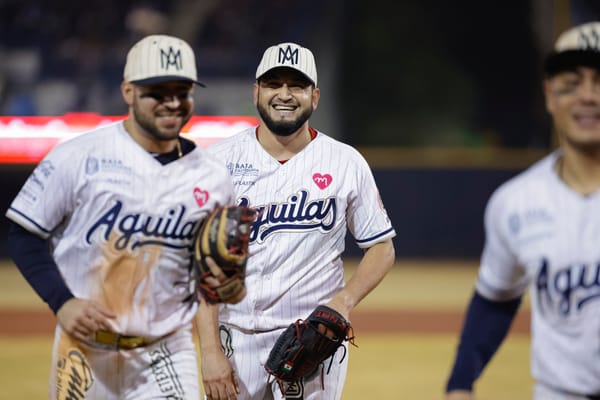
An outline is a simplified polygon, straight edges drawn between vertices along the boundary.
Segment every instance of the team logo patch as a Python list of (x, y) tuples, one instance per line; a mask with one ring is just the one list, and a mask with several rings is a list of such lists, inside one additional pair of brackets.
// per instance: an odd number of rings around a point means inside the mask
[(91, 369), (83, 353), (76, 349), (70, 349), (65, 357), (60, 358), (57, 362), (56, 371), (57, 399), (72, 399), (74, 400), (86, 398), (86, 393), (91, 387), (94, 381)]
[(98, 160), (94, 157), (89, 157), (86, 161), (86, 167), (85, 165), (86, 174), (91, 175), (96, 173), (99, 169), (99, 164)]
[(303, 381), (296, 381), (294, 382), (288, 383), (286, 388), (285, 390), (284, 397), (287, 399), (303, 399), (304, 388)]
[(510, 216), (509, 219), (508, 223), (509, 223), (510, 230), (513, 234), (517, 234), (521, 228), (521, 224), (520, 220), (519, 215), (515, 213)]
[(285, 64), (288, 62), (292, 65), (297, 65), (298, 63), (298, 49), (292, 50), (292, 48), (289, 44), (286, 48), (279, 48), (278, 57), (278, 63), (281, 64)]
[(161, 68), (167, 70), (172, 67), (179, 71), (183, 68), (182, 63), (181, 51), (179, 50), (175, 51), (172, 47), (169, 47), (168, 52), (160, 48)]
[(322, 190), (326, 188), (331, 184), (332, 180), (332, 176), (329, 174), (325, 174), (323, 175), (319, 173), (314, 173), (316, 174), (313, 174), (312, 178), (315, 184)]
[(592, 28), (588, 32), (580, 31), (579, 34), (578, 40), (580, 48), (584, 50), (587, 49), (596, 50), (600, 48), (600, 33)]
[(198, 205), (201, 207), (206, 204), (209, 199), (209, 192), (205, 190), (199, 189), (201, 188), (195, 187), (193, 193), (194, 197)]
[(231, 176), (259, 176), (259, 169), (254, 167), (252, 163), (244, 162), (228, 162), (226, 165), (229, 171)]

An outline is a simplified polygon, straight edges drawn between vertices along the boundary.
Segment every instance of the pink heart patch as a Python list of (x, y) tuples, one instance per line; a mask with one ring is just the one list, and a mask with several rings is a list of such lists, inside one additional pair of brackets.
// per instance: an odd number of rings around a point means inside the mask
[(207, 202), (209, 198), (209, 192), (196, 187), (193, 192), (194, 197), (197, 203), (200, 207), (207, 203)]
[(315, 183), (320, 189), (324, 189), (328, 187), (331, 184), (332, 180), (332, 176), (329, 174), (325, 174), (323, 175), (319, 173), (314, 173), (316, 174), (313, 174), (312, 178)]

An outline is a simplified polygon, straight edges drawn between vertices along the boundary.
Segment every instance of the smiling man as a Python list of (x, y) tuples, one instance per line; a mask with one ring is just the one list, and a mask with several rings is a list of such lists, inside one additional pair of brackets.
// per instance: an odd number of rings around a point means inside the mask
[[(246, 283), (248, 295), (240, 304), (220, 308), (219, 325), (215, 325), (211, 336), (201, 337), (202, 376), (209, 399), (316, 399), (332, 400), (341, 398), (349, 358), (346, 347), (340, 348), (309, 376), (279, 385), (264, 367), (273, 346), (286, 328), (299, 319), (306, 319), (317, 307), (326, 306), (348, 319), (353, 308), (379, 284), (394, 263), (393, 239), (395, 231), (381, 201), (371, 170), (364, 159), (354, 148), (335, 140), (309, 125), (309, 119), (318, 106), (320, 97), (315, 60), (310, 50), (295, 43), (282, 43), (266, 49), (258, 66), (253, 91), (253, 99), (260, 118), (260, 124), (212, 146), (208, 150), (230, 168), (238, 203), (259, 209), (260, 214), (251, 231)], [(364, 255), (352, 278), (345, 285), (342, 258), (347, 230), (353, 235)]]
[(560, 142), (558, 149), (497, 189), (488, 203), (485, 215), (486, 240), (474, 293), (468, 308), (454, 364), (447, 385), (447, 400), (474, 400), (473, 385), (502, 342), (518, 309), (523, 294), (529, 287), (532, 307), (532, 374), (535, 380), (533, 400), (571, 400), (600, 399), (600, 233), (600, 22), (592, 22), (569, 29), (558, 37), (554, 51), (546, 58), (544, 88), (546, 104)]
[(56, 146), (36, 168), (5, 214), (12, 221), (8, 241), (12, 257), (26, 279), (57, 317), (50, 383), (50, 399), (77, 398), (111, 400), (163, 398), (192, 400), (200, 398), (197, 356), (191, 330), (196, 313), (211, 317), (214, 313), (206, 303), (200, 301), (190, 282), (190, 261), (194, 235), (203, 220), (218, 206), (234, 203), (234, 192), (226, 168), (208, 153), (180, 135), (180, 131), (194, 111), (193, 85), (204, 86), (197, 81), (195, 56), (190, 46), (180, 38), (164, 35), (150, 35), (133, 45), (128, 54), (121, 89), (129, 114), (125, 120), (96, 129)]

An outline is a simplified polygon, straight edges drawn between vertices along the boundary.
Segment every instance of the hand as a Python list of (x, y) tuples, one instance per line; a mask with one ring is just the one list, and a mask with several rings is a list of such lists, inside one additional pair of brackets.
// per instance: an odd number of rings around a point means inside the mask
[[(206, 257), (206, 263), (210, 269), (212, 276), (207, 276), (204, 280), (208, 285), (214, 289), (218, 287), (225, 282), (228, 278), (221, 268), (216, 264), (212, 257)], [(244, 285), (241, 290), (237, 293), (232, 298), (227, 301), (228, 303), (235, 304), (241, 301), (246, 295), (246, 289)]]
[(90, 300), (76, 298), (72, 298), (63, 304), (56, 314), (59, 323), (64, 330), (70, 335), (79, 340), (89, 339), (98, 329), (111, 330), (110, 319), (115, 319), (116, 315), (98, 303)]
[(475, 400), (475, 398), (472, 393), (472, 392), (464, 390), (452, 390), (446, 394), (446, 400)]
[(201, 371), (204, 388), (207, 400), (222, 400), (237, 399), (237, 395), (240, 393), (239, 388), (239, 382), (235, 371), (227, 358), (219, 348), (212, 352), (202, 351)]

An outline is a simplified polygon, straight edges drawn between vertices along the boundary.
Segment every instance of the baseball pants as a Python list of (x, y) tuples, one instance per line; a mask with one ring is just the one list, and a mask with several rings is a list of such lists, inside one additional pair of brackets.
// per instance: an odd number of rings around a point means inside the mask
[(325, 400), (340, 400), (347, 372), (349, 355), (346, 343), (343, 344), (344, 348), (340, 347), (333, 357), (326, 360), (315, 375), (307, 379), (285, 387), (285, 395), (282, 395), (282, 391), (277, 383), (267, 373), (264, 367), (272, 347), (284, 329), (264, 332), (247, 331), (238, 329), (234, 327), (221, 325), (220, 329), (221, 341), (224, 352), (232, 362), (240, 381), (240, 394), (237, 400), (280, 400), (284, 399)]
[(146, 346), (128, 350), (99, 349), (73, 339), (58, 326), (55, 335), (51, 370), (49, 399), (53, 400), (76, 399), (118, 400), (163, 399), (200, 400), (199, 376), (197, 362), (197, 354), (190, 329), (182, 329), (168, 336)]
[(565, 392), (551, 387), (542, 383), (537, 382), (534, 387), (534, 400), (600, 400), (600, 395), (584, 395)]

